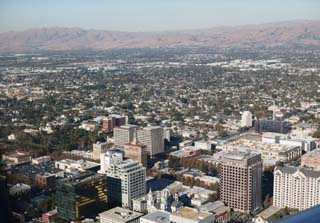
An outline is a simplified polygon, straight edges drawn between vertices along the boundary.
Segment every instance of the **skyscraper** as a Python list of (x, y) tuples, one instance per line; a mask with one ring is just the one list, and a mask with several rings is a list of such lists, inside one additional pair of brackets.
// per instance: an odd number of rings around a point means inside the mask
[(123, 147), (126, 143), (128, 143), (132, 141), (134, 136), (134, 132), (135, 132), (138, 126), (134, 125), (126, 125), (119, 127), (115, 127), (114, 130), (114, 144), (117, 146)]
[(150, 126), (142, 129), (138, 129), (137, 132), (138, 141), (143, 144), (146, 145), (146, 149), (147, 151), (150, 155), (151, 156), (164, 152), (164, 132), (162, 127), (158, 126)]
[(57, 187), (57, 203), (58, 217), (64, 221), (68, 222), (72, 221), (76, 222), (80, 222), (82, 219), (91, 217), (105, 210), (107, 205), (106, 188), (106, 179), (105, 175), (97, 174), (90, 172), (85, 172), (72, 177), (64, 179), (58, 182)]
[(248, 152), (233, 151), (223, 155), (220, 168), (220, 196), (221, 200), (225, 202), (228, 206), (235, 209), (239, 211), (249, 212), (253, 212), (261, 207), (262, 197), (262, 189), (261, 185), (262, 175), (262, 165), (261, 154), (257, 154)]
[(112, 205), (120, 205), (124, 207), (132, 208), (132, 199), (142, 196), (146, 193), (146, 169), (139, 163), (135, 161), (128, 159), (116, 164), (110, 166), (107, 171), (107, 185), (108, 201)]

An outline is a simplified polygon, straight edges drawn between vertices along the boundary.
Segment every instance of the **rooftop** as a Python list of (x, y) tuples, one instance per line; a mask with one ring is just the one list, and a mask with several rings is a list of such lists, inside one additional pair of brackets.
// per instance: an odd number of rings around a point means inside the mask
[(172, 213), (172, 215), (175, 215), (184, 218), (192, 220), (204, 219), (212, 215), (212, 213), (205, 211), (201, 211), (197, 209), (188, 207), (183, 207), (183, 208), (176, 212)]
[(101, 213), (99, 214), (100, 218), (105, 218), (112, 219), (112, 222), (119, 222), (124, 223), (140, 217), (144, 215), (143, 214), (124, 208), (120, 207), (116, 207), (114, 208), (109, 210)]
[(233, 151), (226, 153), (224, 155), (223, 154), (224, 158), (234, 160), (245, 160), (252, 157), (257, 155), (257, 153), (246, 152), (242, 151)]
[(155, 212), (148, 214), (142, 217), (142, 218), (153, 222), (162, 223), (170, 223), (170, 214), (168, 212), (160, 211), (155, 211)]

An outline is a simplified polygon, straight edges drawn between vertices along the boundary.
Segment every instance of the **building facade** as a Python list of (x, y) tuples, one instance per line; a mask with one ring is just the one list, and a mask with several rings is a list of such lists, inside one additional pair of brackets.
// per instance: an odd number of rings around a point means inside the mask
[(283, 208), (285, 207), (298, 209), (303, 210), (320, 204), (320, 171), (311, 170), (306, 168), (300, 167), (292, 167), (286, 166), (281, 168), (277, 167), (274, 172), (274, 192), (273, 205), (277, 207)]
[(57, 204), (58, 218), (64, 221), (69, 222), (71, 221), (78, 222), (86, 218), (88, 218), (101, 212), (106, 210), (107, 202), (106, 183), (106, 179), (105, 175), (97, 174), (90, 172), (85, 172), (78, 175), (68, 178), (62, 180), (57, 183), (56, 200)]
[(126, 158), (134, 160), (140, 163), (145, 167), (147, 166), (147, 158), (146, 145), (141, 144), (134, 141), (135, 142), (128, 143), (124, 145), (125, 157)]
[(111, 205), (121, 205), (122, 207), (126, 207), (132, 209), (132, 199), (142, 196), (146, 193), (146, 169), (139, 162), (128, 159), (116, 164), (111, 165), (107, 170), (107, 182), (108, 200)]
[(119, 127), (115, 127), (114, 130), (114, 143), (116, 146), (123, 147), (125, 144), (130, 142), (133, 141), (134, 134), (138, 126), (134, 125), (126, 125)]
[(252, 127), (252, 113), (249, 111), (245, 111), (242, 113), (241, 120), (241, 127)]
[(259, 154), (247, 152), (234, 151), (229, 153), (224, 154), (221, 160), (220, 173), (220, 197), (222, 201), (226, 203), (229, 207), (233, 208), (239, 211), (250, 212), (254, 212), (261, 208), (262, 198), (262, 164), (261, 155)]
[(164, 151), (164, 132), (162, 127), (158, 126), (150, 126), (145, 128), (139, 129), (137, 131), (137, 137), (139, 142), (145, 145), (146, 145), (146, 149), (150, 156), (165, 152)]
[(100, 156), (103, 152), (104, 153), (113, 146), (113, 144), (109, 142), (98, 142), (93, 144), (93, 159), (96, 160), (100, 160)]

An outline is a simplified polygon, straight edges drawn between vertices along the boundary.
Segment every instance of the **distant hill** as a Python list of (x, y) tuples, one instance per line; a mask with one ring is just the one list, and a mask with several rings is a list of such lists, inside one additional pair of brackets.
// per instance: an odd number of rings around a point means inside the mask
[(303, 47), (307, 46), (316, 47), (320, 47), (320, 21), (292, 21), (288, 22), (270, 23), (258, 25), (232, 26), (220, 27), (205, 29), (176, 31), (158, 32), (126, 32), (95, 30), (88, 30), (77, 28), (49, 28), (31, 29), (23, 31), (15, 31), (0, 33), (0, 52), (35, 52), (41, 50), (70, 50), (93, 49), (145, 48), (146, 47), (154, 48), (163, 47), (215, 47), (219, 48), (232, 47), (275, 47), (279, 46), (288, 47)]

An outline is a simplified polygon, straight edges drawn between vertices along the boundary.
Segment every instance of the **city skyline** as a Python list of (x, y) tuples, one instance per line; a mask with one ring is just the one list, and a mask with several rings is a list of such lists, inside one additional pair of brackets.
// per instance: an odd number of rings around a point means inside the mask
[(220, 26), (231, 26), (251, 24), (269, 23), (281, 21), (302, 20), (320, 20), (320, 16), (317, 10), (320, 6), (320, 2), (312, 0), (304, 1), (299, 0), (289, 1), (280, 1), (256, 2), (252, 0), (247, 0), (239, 2), (230, 0), (225, 2), (202, 0), (201, 2), (176, 0), (172, 1), (150, 1), (142, 0), (133, 2), (128, 0), (118, 1), (110, 1), (106, 2), (94, 0), (89, 2), (84, 0), (76, 1), (72, 0), (68, 1), (46, 1), (32, 0), (24, 2), (17, 0), (10, 1), (4, 0), (0, 2), (0, 32), (16, 30), (23, 30), (32, 28), (53, 27), (77, 27), (87, 29), (113, 30), (134, 32), (145, 31), (161, 31), (191, 29), (208, 28)]

